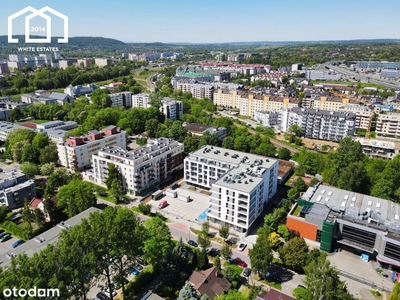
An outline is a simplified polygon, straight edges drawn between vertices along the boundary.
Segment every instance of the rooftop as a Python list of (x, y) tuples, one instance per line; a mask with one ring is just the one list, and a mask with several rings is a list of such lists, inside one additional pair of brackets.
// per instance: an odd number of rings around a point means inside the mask
[(36, 237), (28, 241), (17, 248), (13, 249), (8, 252), (4, 254), (0, 255), (0, 266), (8, 266), (10, 263), (13, 256), (24, 253), (30, 257), (37, 253), (46, 248), (48, 244), (52, 244), (56, 243), (60, 234), (64, 229), (80, 224), (82, 221), (82, 219), (88, 218), (90, 213), (98, 211), (100, 212), (101, 210), (97, 208), (92, 207), (88, 209), (62, 223), (63, 225), (61, 223)]
[(372, 227), (378, 230), (400, 234), (400, 205), (391, 201), (354, 192), (348, 191), (325, 185), (318, 185), (314, 187), (311, 187), (303, 194), (302, 199), (315, 203), (319, 203), (324, 205), (330, 209), (329, 217), (351, 221), (362, 225)]
[(297, 107), (295, 107), (290, 110), (298, 114), (309, 115), (316, 115), (330, 117), (335, 117), (349, 119), (355, 119), (356, 117), (355, 113), (341, 112), (324, 110), (314, 109), (303, 108)]

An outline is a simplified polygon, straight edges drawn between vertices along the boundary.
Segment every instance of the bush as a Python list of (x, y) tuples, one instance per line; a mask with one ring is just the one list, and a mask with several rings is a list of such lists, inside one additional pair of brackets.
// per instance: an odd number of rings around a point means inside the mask
[(30, 238), (29, 233), (11, 221), (4, 221), (1, 225), (1, 227), (14, 236), (24, 240), (29, 240)]
[(152, 267), (147, 267), (149, 268), (146, 268), (137, 275), (134, 280), (129, 283), (126, 288), (126, 294), (127, 296), (131, 295), (135, 295), (139, 292), (140, 292), (142, 288), (148, 284), (153, 280), (154, 280), (157, 274), (154, 271)]
[(151, 212), (152, 207), (151, 204), (148, 204), (140, 203), (138, 207), (139, 211), (145, 215), (149, 215)]

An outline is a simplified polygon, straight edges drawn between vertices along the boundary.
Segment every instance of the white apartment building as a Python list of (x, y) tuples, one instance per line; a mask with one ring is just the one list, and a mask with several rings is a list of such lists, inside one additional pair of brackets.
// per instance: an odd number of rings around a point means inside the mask
[(352, 113), (356, 115), (355, 126), (356, 128), (368, 130), (370, 128), (372, 119), (374, 112), (368, 106), (356, 105), (344, 105), (346, 106), (339, 107), (338, 111)]
[(264, 111), (257, 111), (254, 113), (254, 117), (253, 117), (256, 121), (261, 123), (263, 127), (268, 127), (270, 128), (276, 126), (281, 120), (281, 113), (277, 113)]
[(109, 95), (112, 102), (111, 108), (112, 107), (123, 106), (126, 108), (128, 108), (132, 107), (132, 93), (130, 92), (122, 92), (118, 93), (114, 93)]
[(355, 121), (356, 117), (355, 114), (339, 112), (301, 108), (294, 108), (283, 112), (282, 121), (282, 131), (286, 132), (292, 125), (297, 125), (301, 127), (305, 137), (316, 139), (338, 141), (347, 136), (353, 136), (355, 132)]
[(112, 125), (105, 128), (100, 132), (96, 130), (89, 131), (87, 135), (78, 137), (70, 137), (64, 142), (58, 144), (57, 146), (59, 158), (62, 165), (74, 171), (81, 171), (91, 166), (92, 155), (97, 153), (102, 148), (109, 146), (117, 146), (126, 149), (126, 133), (116, 128), (116, 127)]
[(162, 106), (160, 107), (160, 111), (164, 113), (165, 117), (172, 120), (173, 121), (178, 120), (183, 113), (183, 104), (182, 102), (172, 98), (166, 97), (164, 97), (161, 101)]
[(376, 131), (377, 135), (392, 137), (399, 137), (400, 135), (400, 115), (399, 113), (389, 112), (385, 112), (387, 113), (382, 113), (378, 115), (378, 118), (376, 127)]
[(226, 224), (232, 227), (238, 232), (247, 234), (256, 220), (262, 213), (266, 207), (270, 199), (275, 195), (277, 188), (279, 160), (263, 157), (261, 156), (223, 148), (211, 146), (204, 146), (198, 150), (189, 154), (184, 161), (184, 173), (186, 182), (204, 188), (210, 188), (211, 195), (209, 199), (210, 207), (207, 215), (207, 219), (212, 222), (219, 224)]
[(191, 83), (189, 82), (182, 81), (177, 83), (177, 88), (181, 90), (183, 91), (181, 92), (189, 92), (191, 93), (193, 98), (200, 99), (207, 98), (211, 100), (212, 100), (213, 96), (213, 86), (210, 84)]
[(377, 140), (371, 140), (363, 138), (355, 138), (356, 141), (360, 142), (363, 148), (363, 153), (368, 156), (372, 158), (393, 159), (398, 153), (399, 155), (399, 150), (396, 146), (394, 142), (383, 141)]
[(100, 67), (109, 66), (111, 65), (111, 61), (110, 59), (102, 58), (96, 58), (95, 61), (95, 65), (99, 66)]
[(133, 195), (141, 195), (152, 189), (157, 189), (160, 183), (173, 179), (176, 171), (183, 169), (183, 159), (184, 145), (170, 139), (164, 138), (158, 138), (148, 145), (132, 151), (128, 151), (116, 146), (110, 146), (100, 149), (98, 154), (92, 156), (92, 171), (86, 173), (89, 179), (97, 184), (104, 185), (107, 178), (108, 170), (110, 164), (114, 164), (121, 173), (123, 185), (126, 191)]
[(132, 107), (141, 107), (146, 108), (150, 107), (150, 95), (145, 93), (139, 93), (141, 94), (132, 95)]

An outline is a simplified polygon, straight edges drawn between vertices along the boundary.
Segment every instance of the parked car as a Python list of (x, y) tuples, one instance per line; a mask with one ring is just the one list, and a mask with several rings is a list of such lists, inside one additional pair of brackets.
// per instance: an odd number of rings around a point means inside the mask
[(0, 237), (0, 242), (4, 242), (12, 238), (11, 234), (7, 233), (5, 234), (4, 235)]
[(114, 298), (117, 294), (116, 290), (115, 292), (115, 287), (112, 292), (112, 296), (111, 296), (109, 287), (107, 287), (107, 288), (103, 290), (103, 292), (106, 296), (110, 298)]
[(158, 208), (161, 209), (166, 208), (164, 207), (168, 206), (168, 202), (166, 200), (162, 200), (159, 205)]
[(143, 267), (138, 263), (134, 263), (133, 266), (134, 268), (140, 271), (144, 270), (143, 269)]
[(131, 268), (129, 272), (133, 275), (138, 275), (139, 273), (139, 271), (137, 269), (133, 268), (132, 269)]
[(251, 269), (249, 268), (245, 268), (243, 274), (243, 276), (248, 277), (250, 275), (251, 271)]
[(213, 256), (218, 256), (220, 252), (220, 250), (216, 248), (207, 248), (206, 251), (207, 254)]
[(246, 248), (247, 244), (245, 243), (241, 243), (238, 248), (239, 251), (242, 251)]
[(97, 293), (96, 297), (101, 300), (109, 300), (109, 297), (103, 293), (102, 292), (98, 292), (100, 293)]
[(187, 243), (191, 246), (196, 247), (198, 247), (198, 245), (195, 241), (191, 240), (190, 239)]
[(271, 279), (276, 282), (278, 283), (282, 283), (282, 281), (281, 277), (280, 277), (277, 275), (273, 273), (268, 272), (266, 275), (267, 278)]
[(140, 257), (137, 257), (136, 261), (143, 266), (147, 266), (147, 262), (145, 261), (139, 256)]
[(24, 241), (20, 239), (21, 240), (18, 240), (14, 243), (13, 243), (12, 247), (15, 248), (23, 244), (24, 242)]
[(247, 263), (242, 260), (241, 259), (237, 257), (237, 258), (234, 259), (234, 263), (242, 267), (247, 267)]

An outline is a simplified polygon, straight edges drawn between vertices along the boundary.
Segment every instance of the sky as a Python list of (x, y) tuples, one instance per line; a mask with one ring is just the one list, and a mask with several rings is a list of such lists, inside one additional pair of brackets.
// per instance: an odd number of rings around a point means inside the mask
[[(48, 6), (67, 16), (69, 20), (69, 36), (99, 36), (117, 39), (126, 42), (160, 42), (171, 43), (175, 42), (200, 43), (244, 42), (261, 41), (310, 41), (333, 40), (370, 39), (391, 38), (400, 39), (400, 0), (382, 0), (378, 1), (364, 0), (319, 0), (250, 0), (246, 1), (228, 0), (116, 0), (112, 1), (98, 0), (70, 0), (66, 1), (32, 0), (15, 0), (13, 1), (3, 1), (0, 10), (0, 35), (8, 35), (8, 16), (28, 6), (38, 9)], [(28, 13), (13, 21), (13, 34), (24, 34), (24, 18)], [(61, 21), (53, 16), (52, 35), (60, 36), (62, 27)], [(45, 22), (37, 17), (30, 24), (38, 34), (45, 26)]]

